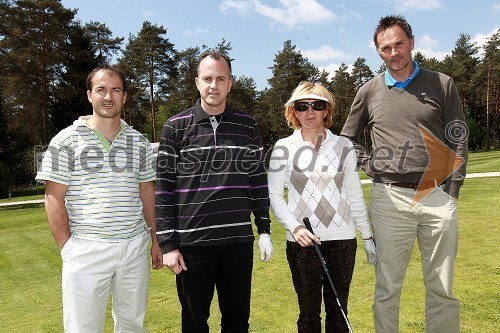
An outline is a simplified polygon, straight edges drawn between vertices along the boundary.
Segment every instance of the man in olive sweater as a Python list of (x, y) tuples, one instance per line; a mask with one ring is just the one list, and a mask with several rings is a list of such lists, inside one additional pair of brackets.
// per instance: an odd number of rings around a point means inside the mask
[(454, 266), (458, 245), (458, 221), (457, 198), (465, 176), (465, 164), (468, 152), (467, 143), (467, 128), (459, 96), (453, 80), (446, 75), (420, 68), (412, 58), (414, 43), (411, 27), (402, 16), (394, 15), (381, 18), (374, 34), (375, 47), (388, 69), (360, 88), (353, 102), (351, 111), (341, 134), (355, 142), (366, 127), (370, 128), (373, 152), (369, 156), (361, 145), (355, 143), (359, 164), (373, 180), (370, 199), (371, 222), (377, 248), (376, 282), (373, 308), (376, 333), (398, 332), (399, 320), (399, 304), (404, 277), (416, 237), (421, 254), (423, 274), (426, 291), (426, 320), (427, 332), (459, 332), (459, 302), (452, 294)]

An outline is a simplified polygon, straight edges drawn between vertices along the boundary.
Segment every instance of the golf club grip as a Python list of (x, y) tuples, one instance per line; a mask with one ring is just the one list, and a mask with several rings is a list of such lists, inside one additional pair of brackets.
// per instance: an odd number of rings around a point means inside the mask
[(311, 224), (308, 217), (304, 217), (303, 220), (304, 224), (308, 231), (309, 231), (313, 234), (314, 234)]
[[(317, 254), (320, 261), (322, 267), (325, 272), (328, 272), (328, 268), (327, 268), (325, 260), (322, 254), (321, 250), (318, 245), (318, 244), (313, 241), (312, 244)], [(313, 234), (314, 234), (313, 229), (312, 231), (312, 226), (310, 222), (308, 217), (306, 217), (302, 219), (307, 229)], [(336, 294), (335, 290), (334, 291)]]

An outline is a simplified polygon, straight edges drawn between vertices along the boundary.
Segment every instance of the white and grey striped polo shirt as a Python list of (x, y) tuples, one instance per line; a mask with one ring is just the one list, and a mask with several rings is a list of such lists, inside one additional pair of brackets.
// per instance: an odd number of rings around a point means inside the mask
[(145, 233), (147, 228), (143, 215), (138, 183), (151, 181), (155, 179), (154, 161), (151, 146), (145, 137), (122, 121), (122, 129), (110, 147), (105, 147), (96, 134), (86, 125), (86, 120), (91, 116), (84, 116), (75, 121), (72, 125), (61, 131), (52, 139), (44, 156), (41, 168), (36, 177), (40, 181), (51, 181), (69, 186), (65, 201), (70, 221), (70, 232), (75, 237), (96, 240), (119, 241), (134, 238)]

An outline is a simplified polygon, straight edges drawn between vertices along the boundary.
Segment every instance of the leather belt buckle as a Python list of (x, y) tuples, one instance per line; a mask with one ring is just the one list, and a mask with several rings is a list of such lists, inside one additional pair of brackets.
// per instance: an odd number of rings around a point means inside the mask
[(418, 187), (419, 183), (417, 182), (399, 182), (395, 183), (389, 183), (388, 185), (404, 188), (416, 190)]
[(426, 190), (430, 188), (436, 187), (439, 185), (436, 179), (432, 179), (434, 180), (430, 180), (421, 182), (405, 182), (389, 183), (388, 185), (404, 188), (411, 189), (415, 191), (417, 191), (417, 189), (422, 190)]
[(418, 188), (420, 183), (418, 182), (412, 182), (407, 184), (410, 186), (408, 187), (414, 190), (415, 192)]

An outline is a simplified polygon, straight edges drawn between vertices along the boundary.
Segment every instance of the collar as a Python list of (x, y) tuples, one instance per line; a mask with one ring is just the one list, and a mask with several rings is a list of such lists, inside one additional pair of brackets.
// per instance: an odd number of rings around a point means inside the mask
[(414, 59), (412, 62), (414, 66), (414, 70), (411, 76), (403, 82), (400, 82), (393, 78), (388, 69), (385, 72), (385, 82), (388, 87), (393, 87), (400, 88), (400, 89), (404, 88), (415, 78), (419, 71), (419, 67), (416, 61)]
[[(302, 137), (301, 130), (301, 128), (297, 128), (299, 129), (295, 129), (291, 136), (293, 142), (302, 142), (304, 141)], [(334, 135), (330, 130), (325, 128), (326, 136), (326, 137), (324, 141), (330, 140), (334, 140), (335, 136)]]
[[(93, 116), (91, 115), (87, 115), (85, 116), (81, 116), (76, 120), (73, 123), (74, 126), (79, 127), (85, 127), (89, 128), (87, 124), (87, 121)], [(120, 119), (120, 129), (123, 130), (130, 126), (122, 119)]]
[[(195, 122), (199, 122), (208, 118), (212, 116), (205, 112), (201, 106), (201, 101), (202, 100), (198, 99), (193, 108), (193, 114), (194, 120)], [(231, 107), (226, 103), (225, 109), (221, 115), (228, 118), (232, 118), (236, 117), (235, 109)]]

